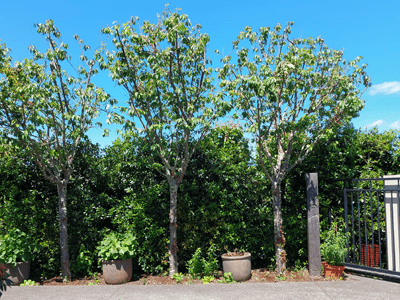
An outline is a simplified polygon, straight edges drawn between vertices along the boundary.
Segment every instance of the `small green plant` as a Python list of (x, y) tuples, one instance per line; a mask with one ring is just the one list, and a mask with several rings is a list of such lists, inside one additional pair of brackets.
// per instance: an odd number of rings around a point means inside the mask
[(38, 286), (39, 284), (32, 280), (24, 280), (24, 282), (19, 285), (21, 286)]
[(123, 260), (134, 257), (136, 253), (136, 249), (138, 248), (137, 244), (136, 237), (129, 233), (118, 233), (112, 232), (107, 235), (104, 238), (100, 243), (100, 244), (97, 248), (98, 252), (98, 256), (100, 259), (105, 261), (118, 259)]
[(343, 227), (339, 227), (335, 221), (329, 230), (326, 234), (325, 240), (321, 246), (321, 256), (328, 264), (336, 266), (342, 265), (344, 263), (347, 252), (347, 243), (350, 233), (345, 233)]
[(187, 262), (188, 270), (189, 274), (194, 278), (200, 278), (203, 270), (203, 259), (202, 255), (201, 248), (197, 248), (191, 259)]
[(214, 281), (215, 277), (214, 279), (214, 276), (204, 276), (204, 278), (202, 280), (203, 284), (209, 284)]
[(207, 256), (205, 259), (202, 254), (201, 248), (196, 249), (195, 253), (193, 254), (192, 259), (188, 261), (187, 265), (189, 274), (194, 278), (199, 279), (203, 276), (215, 276), (218, 270), (218, 259), (216, 253), (216, 247), (213, 243), (207, 251)]
[(93, 279), (94, 279), (96, 284), (100, 284), (100, 281), (98, 273), (93, 273)]
[(207, 258), (205, 259), (203, 259), (203, 272), (204, 276), (215, 276), (218, 270), (218, 259), (216, 253), (217, 250), (215, 245), (213, 243), (209, 248), (207, 252)]
[(23, 232), (18, 229), (12, 229), (6, 234), (0, 237), (0, 263), (9, 264), (13, 267), (15, 267), (17, 262), (31, 261), (39, 250), (40, 246), (31, 236)]
[(284, 281), (288, 278), (286, 276), (281, 273), (279, 275), (278, 273), (275, 277), (275, 282), (280, 281)]
[(270, 260), (270, 264), (268, 265), (268, 269), (273, 270), (277, 269), (276, 268), (276, 257), (274, 256), (272, 256)]
[(236, 283), (237, 282), (233, 279), (232, 274), (232, 272), (226, 272), (228, 273), (224, 273), (223, 276), (222, 280), (219, 280), (219, 283), (224, 283), (228, 284), (232, 283)]
[(182, 282), (184, 278), (184, 274), (183, 274), (179, 272), (180, 273), (176, 273), (172, 276), (173, 280), (174, 278), (178, 284)]
[(165, 277), (168, 276), (168, 271), (163, 271), (160, 275), (161, 277)]
[(147, 278), (145, 277), (143, 277), (143, 285), (147, 285)]

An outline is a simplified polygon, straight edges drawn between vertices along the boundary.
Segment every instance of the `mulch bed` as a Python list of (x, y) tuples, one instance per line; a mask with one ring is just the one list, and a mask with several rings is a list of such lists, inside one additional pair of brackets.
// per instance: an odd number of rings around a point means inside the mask
[[(317, 276), (311, 277), (307, 270), (296, 272), (287, 270), (285, 276), (280, 276), (275, 272), (265, 269), (252, 269), (252, 277), (243, 283), (257, 283), (288, 282), (301, 282), (324, 281), (340, 280), (349, 281), (350, 277), (346, 275), (340, 279), (325, 278), (324, 276)], [(165, 285), (188, 284), (203, 284), (202, 280), (192, 279), (188, 276), (185, 276), (179, 284), (175, 279), (170, 278), (167, 274), (163, 275), (158, 275), (134, 274), (132, 280), (124, 284), (143, 285)], [(37, 282), (37, 284), (45, 286), (60, 286), (93, 285), (106, 285), (102, 274), (96, 277), (77, 278), (64, 283), (61, 277), (56, 277)], [(220, 279), (216, 279), (210, 284), (219, 284)]]

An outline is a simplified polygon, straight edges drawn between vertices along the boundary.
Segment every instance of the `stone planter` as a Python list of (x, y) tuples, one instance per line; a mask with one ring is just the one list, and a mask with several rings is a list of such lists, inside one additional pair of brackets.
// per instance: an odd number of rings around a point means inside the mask
[(251, 275), (251, 254), (246, 252), (244, 255), (232, 255), (232, 253), (228, 254), (222, 254), (222, 260), (223, 272), (225, 273), (232, 272), (232, 278), (236, 281), (244, 281), (250, 279)]
[(17, 264), (14, 268), (10, 267), (12, 266), (7, 264), (4, 266), (8, 269), (5, 271), (11, 275), (7, 278), (12, 281), (12, 285), (18, 285), (29, 279), (30, 271), (30, 263), (31, 262), (28, 261), (24, 262), (17, 262)]
[(322, 263), (324, 271), (325, 277), (340, 278), (342, 275), (345, 269), (345, 266), (335, 266), (328, 264), (326, 261), (322, 262)]
[(122, 284), (131, 280), (132, 276), (132, 258), (124, 260), (111, 260), (102, 262), (103, 274), (106, 283), (114, 285), (118, 284)]

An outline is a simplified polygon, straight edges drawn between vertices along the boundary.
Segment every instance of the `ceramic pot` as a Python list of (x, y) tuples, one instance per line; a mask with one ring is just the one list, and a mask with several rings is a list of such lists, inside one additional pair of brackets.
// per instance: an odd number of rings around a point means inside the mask
[(106, 283), (111, 285), (122, 284), (131, 280), (132, 276), (132, 258), (124, 260), (111, 260), (102, 262), (103, 271), (103, 275)]
[(340, 278), (342, 275), (345, 269), (345, 267), (344, 265), (340, 266), (335, 266), (328, 264), (326, 261), (322, 262), (322, 263), (324, 271), (325, 277)]
[(30, 263), (31, 262), (28, 261), (24, 262), (17, 262), (16, 266), (12, 269), (11, 265), (6, 264), (5, 266), (7, 269), (7, 271), (5, 271), (11, 275), (7, 278), (12, 281), (12, 285), (18, 285), (29, 279), (30, 271)]
[(232, 256), (228, 256), (227, 254), (223, 254), (222, 256), (222, 260), (223, 272), (226, 273), (231, 272), (232, 274), (232, 278), (236, 281), (244, 281), (250, 279), (251, 275), (251, 254), (249, 253), (244, 253), (244, 255)]

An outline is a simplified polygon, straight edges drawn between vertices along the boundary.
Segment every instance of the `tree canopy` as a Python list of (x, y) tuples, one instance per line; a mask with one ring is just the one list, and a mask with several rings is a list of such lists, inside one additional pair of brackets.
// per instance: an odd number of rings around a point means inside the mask
[(121, 113), (112, 115), (111, 120), (124, 124), (126, 132), (133, 132), (144, 137), (152, 158), (154, 167), (168, 179), (171, 200), (170, 207), (171, 212), (170, 233), (170, 272), (171, 276), (177, 271), (176, 210), (176, 194), (191, 158), (199, 142), (220, 116), (224, 114), (228, 107), (214, 91), (211, 62), (207, 55), (207, 49), (210, 39), (208, 35), (200, 32), (201, 25), (193, 26), (187, 15), (173, 12), (166, 8), (155, 25), (146, 21), (139, 27), (137, 17), (133, 17), (126, 24), (103, 28), (102, 32), (113, 37), (112, 42), (115, 48), (114, 52), (106, 51), (105, 59), (99, 54), (101, 66), (108, 69), (113, 80), (123, 87), (128, 94), (127, 106), (120, 108)]
[(97, 72), (95, 60), (87, 58), (85, 52), (90, 49), (78, 36), (74, 36), (82, 50), (81, 58), (83, 65), (76, 70), (77, 77), (70, 75), (67, 71), (71, 64), (71, 58), (68, 53), (68, 44), (61, 42), (61, 34), (51, 19), (44, 24), (36, 24), (37, 32), (43, 35), (48, 45), (47, 51), (43, 53), (33, 46), (29, 46), (34, 58), (21, 61), (12, 62), (10, 51), (5, 44), (0, 45), (0, 121), (1, 135), (17, 147), (22, 147), (40, 168), (46, 178), (57, 186), (59, 198), (62, 272), (64, 277), (70, 278), (67, 229), (67, 186), (73, 170), (73, 162), (79, 143), (87, 131), (93, 126), (101, 105), (108, 100), (108, 96), (102, 89), (95, 86), (92, 82), (92, 78)]
[(336, 127), (354, 118), (363, 107), (362, 94), (370, 84), (370, 80), (366, 73), (366, 65), (359, 66), (360, 57), (348, 62), (343, 57), (343, 51), (329, 49), (322, 38), (290, 38), (293, 22), (289, 22), (284, 29), (279, 23), (272, 31), (269, 27), (261, 27), (258, 32), (247, 26), (233, 43), (236, 62), (232, 63), (232, 56), (226, 56), (221, 60), (224, 64), (219, 73), (222, 88), (231, 98), (237, 112), (237, 117), (243, 120), (245, 126), (252, 134), (257, 146), (258, 159), (266, 177), (271, 184), (274, 200), (276, 258), (279, 272), (285, 268), (286, 255), (283, 246), (285, 242), (282, 225), (280, 185), (285, 175), (308, 155), (318, 141), (333, 134)]

